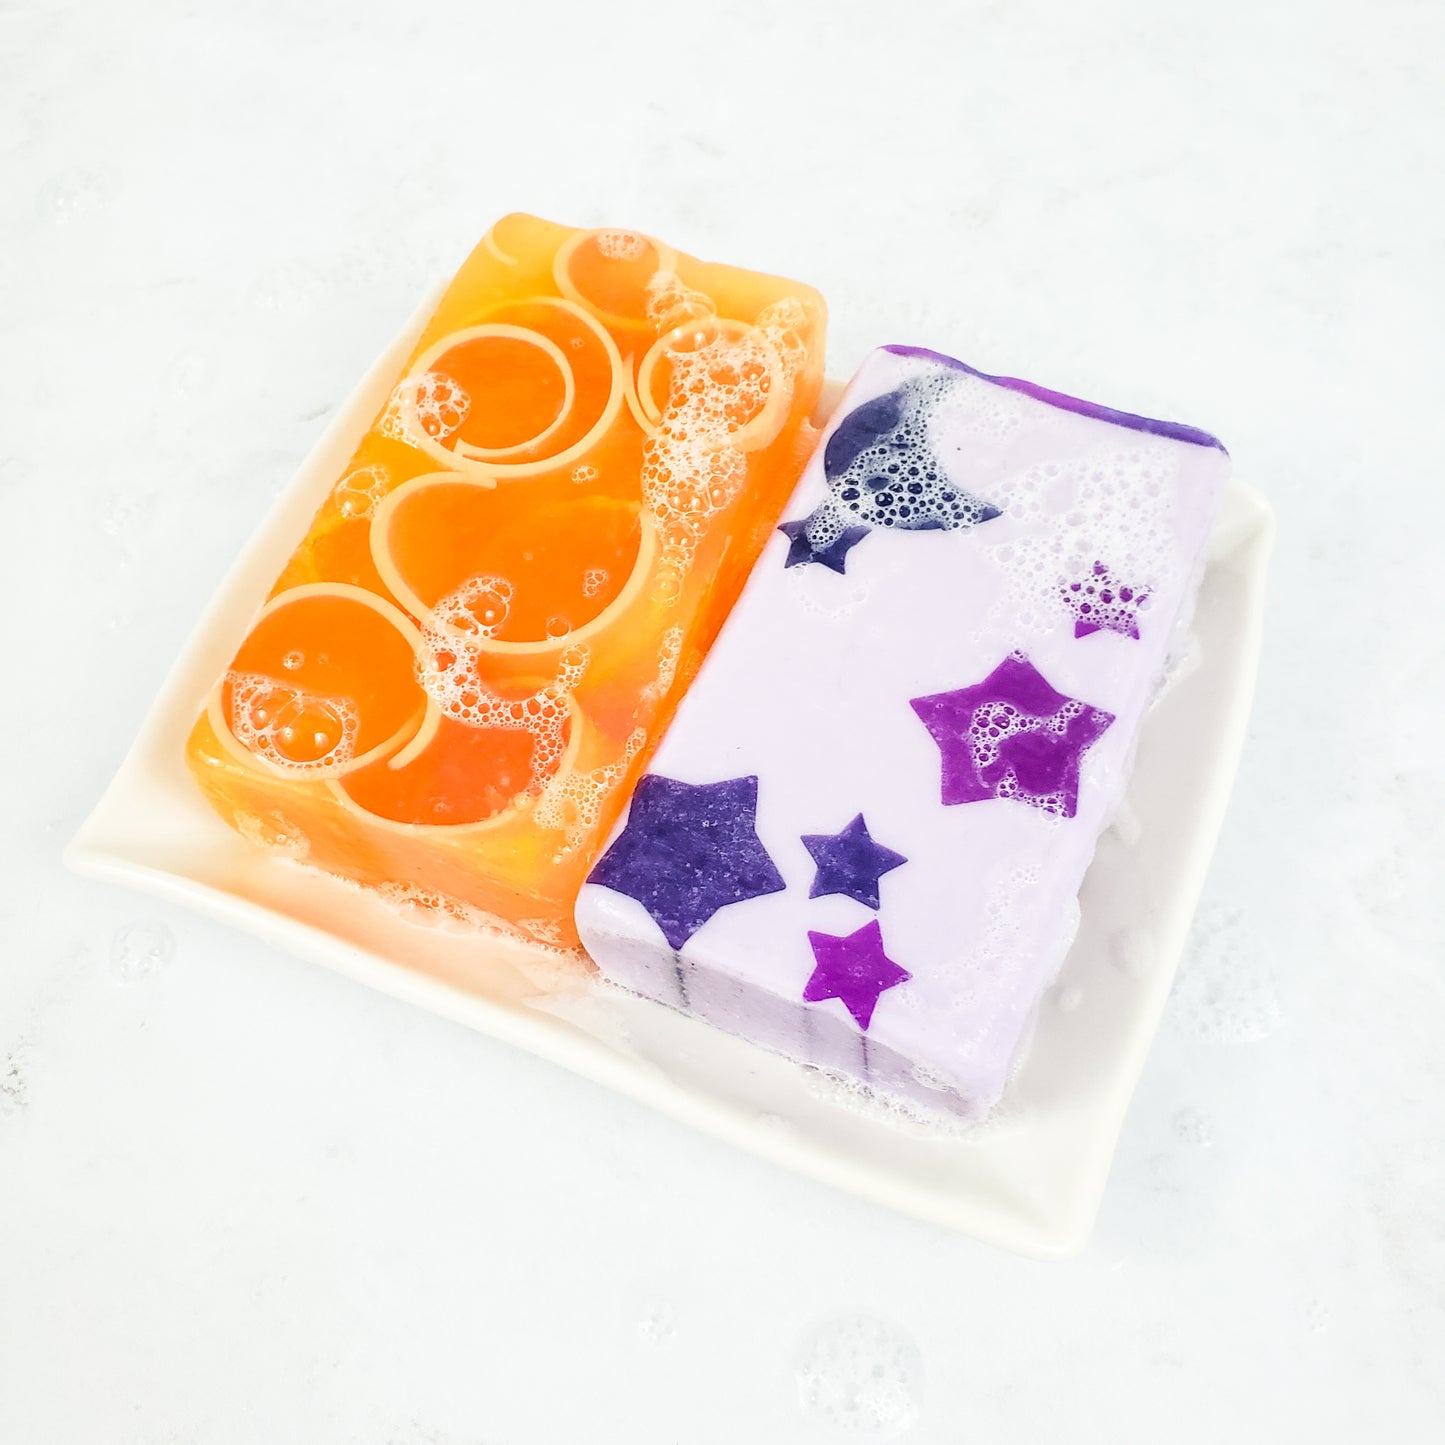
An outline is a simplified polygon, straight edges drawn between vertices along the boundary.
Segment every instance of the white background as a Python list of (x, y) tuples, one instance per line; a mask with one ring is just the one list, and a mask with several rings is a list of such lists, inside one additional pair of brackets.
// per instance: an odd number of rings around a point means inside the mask
[[(796, 1375), (810, 1337), (862, 1314), (918, 1353), (904, 1383), (911, 1442), (1427, 1441), (1445, 1404), (1445, 662), (1437, 575), (1445, 532), (1442, 5), (1391, 0), (947, 4), (491, 5), (476, 0), (344, 5), (0, 2), (0, 729), (0, 1440), (7, 1445), (535, 1445), (720, 1445), (846, 1439), (800, 1406)], [(831, 370), (848, 372), (871, 344), (904, 339), (1118, 406), (1209, 427), (1277, 506), (1281, 527), (1258, 709), (1194, 943), (1132, 1111), (1093, 1242), (1074, 1263), (1032, 1265), (836, 1195), (682, 1129), (560, 1071), (176, 911), (63, 873), (57, 855), (119, 761), (167, 667), (224, 568), (373, 355), (498, 214), (519, 207), (577, 224), (635, 224), (699, 253), (805, 277), (831, 302)], [(114, 963), (117, 933), (140, 923), (170, 931), (174, 956), (127, 983)]]

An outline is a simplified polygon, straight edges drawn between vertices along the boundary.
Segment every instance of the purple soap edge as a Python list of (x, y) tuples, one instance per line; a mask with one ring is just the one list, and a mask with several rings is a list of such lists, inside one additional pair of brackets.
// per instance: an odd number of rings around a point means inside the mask
[(1049, 405), (1131, 429), (1191, 444), (1215, 448), (1228, 455), (1227, 450), (1219, 439), (1201, 429), (1178, 423), (1149, 418), (1118, 410), (1050, 389), (1024, 379), (991, 375), (978, 370), (957, 359), (924, 347), (902, 344), (887, 344), (880, 349), (895, 355), (926, 359), (969, 374), (996, 385), (1022, 393)]

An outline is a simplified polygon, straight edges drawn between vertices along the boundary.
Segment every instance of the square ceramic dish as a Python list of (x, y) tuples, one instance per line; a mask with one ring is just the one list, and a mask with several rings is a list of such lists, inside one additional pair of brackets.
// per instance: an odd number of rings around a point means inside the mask
[(201, 699), (229, 661), (275, 577), (384, 398), (436, 301), (432, 296), (363, 379), (224, 582), (182, 653), (121, 769), (66, 853), (70, 866), (187, 904), (395, 996), (519, 1046), (777, 1163), (874, 1201), (1009, 1249), (1041, 1257), (1067, 1254), (1085, 1240), (1102, 1193), (1123, 1116), (1163, 1008), (1220, 825), (1243, 736), (1254, 680), (1272, 518), (1263, 499), (1242, 483), (1231, 484), (1213, 540), (1195, 614), (1196, 649), (1146, 721), (1125, 809), (1101, 841), (1081, 894), (1082, 923), (1061, 975), (1040, 1008), (1033, 1036), (997, 1111), (981, 1126), (934, 1126), (859, 1107), (819, 1075), (649, 1001), (624, 994), (518, 941), (411, 921), (377, 898), (242, 839), (212, 811), (184, 766), (184, 741)]

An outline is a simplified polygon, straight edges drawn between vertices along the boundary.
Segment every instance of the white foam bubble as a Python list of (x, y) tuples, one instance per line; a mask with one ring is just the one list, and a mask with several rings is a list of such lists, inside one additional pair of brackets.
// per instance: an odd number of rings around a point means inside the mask
[(341, 765), (354, 757), (360, 726), (359, 709), (350, 697), (318, 694), (262, 674), (232, 672), (226, 677), (231, 689), (230, 728), (238, 742), (277, 767), (302, 773)]
[[(946, 400), (967, 377), (943, 366), (932, 365), (902, 381), (894, 391), (854, 409), (838, 429), (843, 433), (851, 418), (868, 408), (878, 408), (879, 430), (874, 440), (860, 447), (840, 470), (828, 469), (829, 499), (808, 518), (807, 538), (816, 550), (830, 546), (852, 525), (904, 530), (963, 530), (991, 517), (990, 500), (977, 496), (948, 474), (934, 431), (935, 418)], [(835, 446), (831, 438), (825, 458)]]
[(513, 583), (505, 578), (489, 574), (482, 574), (469, 580), (439, 600), (432, 610), (435, 622), (456, 629), (469, 637), (492, 639), (508, 619), (515, 592)]
[(263, 813), (239, 812), (233, 818), (236, 829), (252, 844), (280, 856), (300, 859), (309, 853), (310, 843), (303, 830), (278, 810), (270, 810)]
[(817, 1423), (858, 1436), (890, 1437), (899, 1435), (916, 1423), (920, 1409), (924, 1375), (921, 1355), (911, 1336), (897, 1327), (862, 1313), (846, 1313), (830, 1318), (814, 1328), (801, 1342), (795, 1373), (800, 1411)]
[(664, 334), (687, 321), (715, 314), (715, 307), (710, 297), (702, 292), (686, 286), (675, 271), (658, 269), (648, 281), (646, 289), (646, 314), (649, 322), (658, 334)]
[(158, 920), (144, 920), (127, 925), (118, 931), (112, 940), (111, 955), (111, 971), (120, 982), (129, 983), (154, 975), (166, 967), (174, 956), (175, 938), (169, 927)]
[(675, 680), (685, 630), (681, 626), (673, 625), (666, 630), (659, 644), (658, 669), (655, 678), (642, 689), (640, 697), (644, 706), (655, 704), (671, 689)]
[(443, 441), (457, 431), (471, 410), (471, 397), (459, 383), (439, 371), (429, 371), (421, 376), (403, 379), (394, 390), (377, 428), (381, 435), (418, 446), (418, 432), (436, 441)]
[(342, 478), (332, 490), (332, 499), (343, 516), (350, 518), (364, 518), (370, 516), (376, 505), (390, 491), (390, 479), (387, 470), (379, 465), (369, 465), (352, 471)]
[(604, 257), (611, 260), (631, 261), (641, 259), (647, 249), (647, 241), (642, 235), (626, 230), (612, 229), (597, 232), (594, 239), (598, 252)]
[(629, 736), (619, 757), (611, 763), (586, 771), (572, 771), (554, 776), (542, 790), (533, 813), (534, 821), (541, 826), (561, 831), (565, 836), (557, 857), (564, 856), (588, 841), (597, 829), (605, 801), (625, 775), (631, 763), (646, 742), (646, 731), (638, 726)]
[(1169, 447), (1143, 441), (1121, 448), (1105, 449), (1086, 457), (1042, 462), (1006, 479), (992, 494), (1006, 516), (1023, 525), (987, 551), (1005, 570), (1009, 589), (993, 610), (1024, 631), (1040, 635), (1078, 624), (1125, 634), (1146, 625), (1155, 592), (1177, 580), (1181, 564), (1174, 528), (1176, 458)]
[(555, 770), (565, 750), (569, 713), (568, 698), (585, 673), (590, 655), (584, 644), (567, 647), (559, 657), (555, 679), (524, 698), (509, 698), (497, 694), (481, 676), (481, 653), (428, 625), (422, 629), (422, 645), (416, 667), (417, 680), (446, 716), (469, 727), (527, 731), (531, 737), (531, 793), (536, 794)]
[(784, 298), (761, 312), (756, 325), (744, 328), (720, 324), (705, 316), (671, 347), (669, 395), (658, 426), (645, 445), (642, 471), (643, 497), (655, 522), (661, 544), (660, 572), (682, 575), (691, 562), (699, 542), (715, 518), (740, 493), (748, 478), (747, 452), (733, 440), (769, 404), (787, 407), (794, 378), (805, 359), (800, 334), (807, 314), (796, 298)]

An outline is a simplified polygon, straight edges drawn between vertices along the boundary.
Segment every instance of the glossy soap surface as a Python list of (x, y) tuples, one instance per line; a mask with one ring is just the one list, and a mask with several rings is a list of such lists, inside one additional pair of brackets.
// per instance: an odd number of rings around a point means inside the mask
[(581, 231), (518, 214), (500, 220), (449, 284), (383, 407), (351, 456), (197, 717), (186, 759), (212, 805), (252, 842), (370, 887), (406, 905), (472, 922), (501, 922), (540, 943), (572, 946), (571, 904), (643, 761), (726, 614), (797, 478), (816, 435), (808, 422), (821, 386), (825, 307), (808, 286), (693, 259), (635, 231)]

